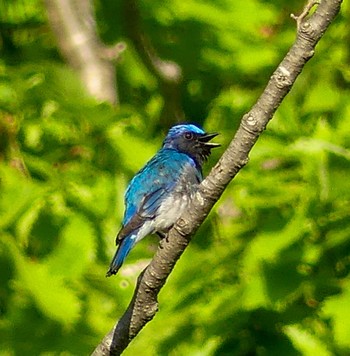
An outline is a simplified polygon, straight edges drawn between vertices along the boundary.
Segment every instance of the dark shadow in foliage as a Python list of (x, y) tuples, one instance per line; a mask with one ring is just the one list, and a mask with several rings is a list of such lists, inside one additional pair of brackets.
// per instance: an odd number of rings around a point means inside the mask
[[(220, 356), (245, 355), (243, 356), (254, 355), (267, 355), (271, 356), (278, 355), (294, 356), (300, 354), (294, 347), (289, 339), (283, 333), (279, 327), (281, 320), (279, 313), (263, 309), (259, 309), (249, 313), (242, 313), (243, 315), (235, 317), (244, 321), (241, 326), (232, 328), (226, 323), (226, 334), (222, 343), (216, 351), (214, 355)], [(232, 320), (234, 325), (237, 326), (237, 321)]]
[(280, 258), (272, 263), (264, 263), (262, 269), (269, 299), (274, 303), (280, 300), (286, 300), (290, 294), (296, 291), (300, 285), (305, 279), (297, 270), (298, 267), (301, 262), (303, 250), (302, 250), (297, 242), (289, 247), (280, 254)]
[(38, 218), (35, 222), (32, 229), (30, 238), (28, 242), (27, 254), (35, 259), (44, 257), (48, 255), (53, 251), (54, 251), (59, 241), (59, 235), (61, 227), (64, 225), (64, 218), (60, 218), (50, 211), (49, 207), (41, 211)]

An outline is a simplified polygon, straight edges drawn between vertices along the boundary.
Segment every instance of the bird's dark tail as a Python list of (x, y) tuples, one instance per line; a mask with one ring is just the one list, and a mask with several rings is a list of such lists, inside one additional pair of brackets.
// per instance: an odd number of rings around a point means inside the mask
[(126, 257), (134, 245), (135, 243), (135, 236), (129, 236), (125, 238), (119, 243), (118, 248), (112, 260), (108, 270), (106, 274), (106, 278), (114, 274), (116, 274), (122, 265)]

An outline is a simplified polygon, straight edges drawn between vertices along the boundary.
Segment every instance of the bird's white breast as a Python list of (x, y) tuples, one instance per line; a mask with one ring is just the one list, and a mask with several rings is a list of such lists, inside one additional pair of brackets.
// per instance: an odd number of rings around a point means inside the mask
[(155, 218), (151, 220), (146, 221), (134, 237), (136, 240), (136, 242), (140, 241), (142, 238), (150, 234), (158, 231), (161, 232), (165, 232), (172, 226), (173, 226), (188, 206), (190, 200), (190, 196), (179, 196), (174, 199), (174, 197), (170, 196), (163, 202), (159, 209)]
[(175, 223), (186, 209), (189, 203), (190, 197), (187, 195), (178, 196), (176, 197), (171, 196), (164, 201), (161, 206), (158, 212), (158, 215), (155, 220), (155, 229), (158, 231), (165, 231)]

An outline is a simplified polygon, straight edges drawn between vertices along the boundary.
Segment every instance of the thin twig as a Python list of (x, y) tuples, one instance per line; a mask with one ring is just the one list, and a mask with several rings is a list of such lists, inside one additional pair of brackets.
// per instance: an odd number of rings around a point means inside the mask
[(309, 14), (312, 8), (315, 6), (320, 4), (320, 1), (318, 0), (309, 0), (303, 9), (302, 13), (299, 15), (294, 15), (293, 13), (289, 16), (297, 22), (297, 29), (299, 30), (302, 24), (302, 23)]
[(99, 54), (101, 58), (115, 63), (119, 62), (123, 54), (127, 48), (127, 44), (123, 41), (109, 47), (105, 46), (104, 47), (100, 49), (100, 53)]

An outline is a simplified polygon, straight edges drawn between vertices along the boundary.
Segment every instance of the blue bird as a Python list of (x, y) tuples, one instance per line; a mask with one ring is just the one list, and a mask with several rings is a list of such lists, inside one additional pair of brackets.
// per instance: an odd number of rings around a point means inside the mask
[(117, 273), (129, 252), (139, 240), (150, 234), (157, 233), (161, 238), (165, 237), (170, 228), (175, 224), (188, 205), (198, 185), (202, 180), (202, 165), (209, 156), (212, 148), (220, 146), (219, 144), (208, 142), (218, 134), (208, 134), (198, 127), (192, 124), (181, 124), (171, 127), (163, 143), (162, 147), (156, 154), (132, 179), (125, 193), (125, 212), (121, 229), (116, 238), (117, 249), (106, 275), (107, 277)]

